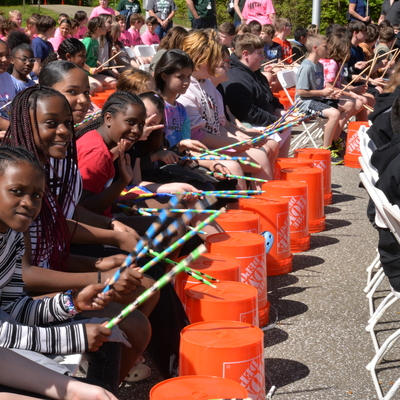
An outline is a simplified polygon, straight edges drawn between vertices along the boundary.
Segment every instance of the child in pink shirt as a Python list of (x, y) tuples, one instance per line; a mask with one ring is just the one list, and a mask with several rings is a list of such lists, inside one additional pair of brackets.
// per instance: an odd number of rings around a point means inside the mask
[(90, 15), (89, 19), (91, 19), (100, 15), (101, 14), (106, 14), (115, 15), (115, 10), (109, 7), (108, 6), (109, 0), (99, 0), (99, 6), (93, 9), (91, 14)]
[(83, 39), (85, 36), (88, 29), (86, 25), (88, 21), (87, 13), (84, 11), (77, 11), (75, 14), (74, 19), (78, 21), (79, 22), (79, 26), (78, 30), (77, 35), (76, 35), (78, 39)]
[(156, 17), (152, 17), (147, 18), (146, 22), (147, 28), (148, 30), (143, 33), (141, 37), (144, 44), (146, 45), (159, 44), (160, 42), (159, 36), (155, 33), (155, 30), (158, 25), (158, 22)]
[(120, 32), (119, 41), (126, 47), (130, 47), (134, 45), (133, 39), (131, 33), (127, 30), (126, 29), (126, 17), (123, 15), (117, 15), (116, 18), (116, 22), (119, 24), (120, 28)]
[(143, 16), (141, 14), (135, 13), (131, 15), (130, 20), (130, 22), (131, 28), (127, 31), (131, 34), (133, 46), (140, 45), (144, 44), (143, 43), (140, 32), (140, 30), (143, 25), (145, 21)]

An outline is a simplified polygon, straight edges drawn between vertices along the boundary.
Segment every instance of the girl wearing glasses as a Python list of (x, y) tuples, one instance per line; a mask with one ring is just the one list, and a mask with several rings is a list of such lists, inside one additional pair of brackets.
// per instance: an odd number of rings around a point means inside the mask
[(26, 43), (23, 43), (18, 46), (14, 47), (11, 54), (11, 64), (13, 68), (11, 75), (12, 80), (17, 91), (18, 92), (23, 90), (31, 86), (35, 85), (35, 81), (29, 78), (32, 71), (34, 64), (36, 60), (34, 56), (32, 48)]

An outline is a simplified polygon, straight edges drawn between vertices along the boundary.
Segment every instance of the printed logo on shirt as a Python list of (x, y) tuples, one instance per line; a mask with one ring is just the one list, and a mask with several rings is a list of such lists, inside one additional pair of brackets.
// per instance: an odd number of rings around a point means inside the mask
[(138, 13), (139, 11), (139, 6), (138, 4), (134, 4), (132, 5), (125, 5), (125, 9), (132, 12), (133, 13)]
[(262, 4), (257, 2), (253, 2), (249, 4), (248, 8), (251, 10), (253, 10), (253, 9), (262, 7)]
[(168, 16), (170, 8), (170, 2), (167, 0), (160, 0), (156, 2), (155, 12), (160, 12), (161, 16), (160, 16), (162, 20), (165, 20)]
[(316, 71), (315, 74), (316, 90), (323, 90), (324, 88), (324, 75), (323, 71)]

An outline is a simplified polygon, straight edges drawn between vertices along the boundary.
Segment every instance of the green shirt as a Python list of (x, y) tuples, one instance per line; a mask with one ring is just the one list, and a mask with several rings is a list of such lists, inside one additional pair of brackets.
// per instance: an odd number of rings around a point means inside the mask
[[(193, 0), (193, 3), (196, 10), (200, 18), (207, 19), (211, 19), (215, 14), (215, 1), (213, 0)], [(188, 11), (190, 21), (191, 20), (195, 19), (189, 9)]]
[(99, 53), (99, 42), (95, 39), (89, 37), (85, 37), (82, 41), (86, 49), (86, 63), (89, 67), (93, 68), (97, 66), (98, 57)]
[(131, 12), (132, 13), (141, 13), (141, 9), (140, 4), (137, 0), (133, 0), (132, 2), (128, 0), (120, 0), (117, 7), (117, 11), (127, 10)]

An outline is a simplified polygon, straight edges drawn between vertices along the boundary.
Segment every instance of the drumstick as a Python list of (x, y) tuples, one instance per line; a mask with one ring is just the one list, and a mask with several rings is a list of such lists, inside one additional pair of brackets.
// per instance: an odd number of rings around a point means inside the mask
[(366, 67), (363, 71), (354, 78), (353, 77), (353, 81), (352, 79), (351, 82), (346, 85), (338, 94), (340, 96), (343, 92), (345, 90), (356, 80), (364, 73), (368, 70), (369, 67)]
[(261, 64), (261, 67), (267, 65), (276, 61), (278, 59), (275, 58), (273, 59), (268, 61)]
[(123, 65), (119, 65), (121, 66), (116, 66), (104, 67), (103, 70), (112, 69), (124, 68), (127, 66)]
[(368, 75), (366, 79), (367, 83), (368, 83), (368, 79), (369, 80), (373, 70), (376, 64), (377, 58), (377, 52), (374, 56), (373, 61), (371, 65), (371, 67), (369, 71)]
[(106, 64), (116, 57), (117, 56), (123, 51), (121, 50), (112, 57), (98, 67), (95, 68), (101, 68)]
[[(385, 75), (389, 67), (390, 63), (389, 60), (381, 76), (382, 79)], [(396, 49), (396, 53), (394, 55), (393, 59), (395, 59), (397, 57), (399, 49)]]
[(342, 71), (344, 66), (347, 61), (348, 57), (348, 55), (347, 53), (344, 59), (343, 58), (342, 64), (333, 83), (332, 87), (334, 88), (337, 81)]

